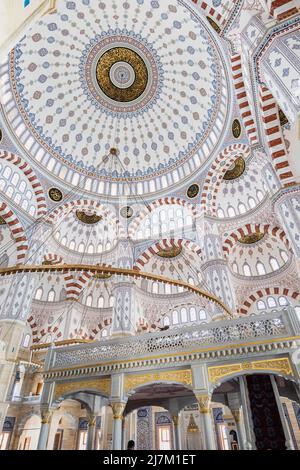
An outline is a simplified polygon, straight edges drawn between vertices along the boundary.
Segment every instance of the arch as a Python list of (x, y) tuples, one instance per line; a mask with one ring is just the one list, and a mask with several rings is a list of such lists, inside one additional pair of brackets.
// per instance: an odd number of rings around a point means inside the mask
[(94, 340), (97, 334), (103, 330), (104, 329), (111, 326), (112, 322), (112, 318), (105, 318), (107, 319), (103, 319), (92, 331), (92, 334), (90, 335), (88, 339), (90, 340)]
[[(297, 382), (295, 378), (292, 374), (292, 371), (289, 373), (281, 371), (277, 371), (272, 368), (268, 369), (267, 367), (263, 369), (259, 368), (251, 367), (251, 369), (243, 370), (238, 371), (229, 373), (220, 378), (211, 385), (211, 392), (213, 393), (218, 387), (224, 383), (233, 379), (239, 377), (246, 375), (275, 375), (286, 379), (293, 382)], [(267, 358), (266, 362), (269, 360)]]
[(195, 243), (189, 240), (177, 239), (179, 240), (171, 239), (164, 239), (160, 241), (153, 244), (143, 252), (135, 262), (133, 268), (135, 270), (140, 271), (150, 259), (153, 256), (162, 250), (176, 248), (182, 248), (184, 247), (199, 255), (202, 261), (201, 248)]
[(203, 186), (201, 198), (201, 205), (206, 215), (216, 216), (217, 210), (216, 204), (217, 192), (221, 184), (224, 175), (228, 169), (241, 154), (242, 153), (245, 159), (249, 156), (250, 152), (249, 146), (245, 144), (232, 144), (224, 149), (215, 160), (212, 164), (209, 170)]
[(100, 203), (94, 200), (83, 199), (81, 200), (74, 200), (69, 202), (62, 205), (56, 209), (47, 217), (46, 222), (54, 224), (56, 223), (58, 219), (66, 213), (71, 211), (74, 208), (92, 208), (96, 210), (100, 210), (105, 218), (109, 218), (113, 222), (116, 224), (120, 233), (120, 236), (126, 236), (125, 232), (122, 226), (116, 216), (112, 211)]
[(62, 334), (59, 330), (59, 324), (53, 325), (48, 327), (47, 329), (43, 328), (42, 330), (38, 331), (38, 326), (33, 315), (32, 315), (28, 318), (27, 322), (31, 328), (32, 332), (32, 344), (36, 344), (40, 342), (45, 335), (52, 334), (56, 335), (56, 339), (62, 338)]
[(143, 219), (157, 208), (161, 206), (168, 205), (177, 205), (181, 206), (186, 207), (190, 210), (193, 218), (195, 218), (197, 214), (197, 209), (193, 205), (186, 201), (180, 198), (170, 197), (161, 198), (149, 204), (139, 215), (139, 216), (134, 219), (130, 225), (128, 233), (130, 238), (133, 238), (137, 231), (137, 230)]
[(272, 235), (279, 238), (286, 246), (289, 251), (290, 247), (288, 240), (284, 231), (279, 227), (273, 227), (268, 224), (264, 225), (258, 224), (246, 224), (245, 226), (237, 229), (229, 235), (226, 238), (223, 243), (223, 250), (225, 258), (229, 255), (231, 248), (239, 241), (240, 237), (245, 237), (257, 233), (262, 233)]
[(7, 204), (3, 202), (0, 202), (0, 216), (4, 219), (6, 223), (9, 227), (16, 244), (17, 250), (17, 258), (16, 265), (24, 264), (26, 256), (28, 249), (28, 241), (23, 227), (21, 223), (13, 211), (9, 208)]
[(46, 200), (43, 188), (35, 173), (29, 164), (21, 159), (21, 158), (13, 153), (4, 150), (0, 150), (0, 158), (8, 161), (18, 167), (24, 174), (28, 180), (32, 188), (36, 198), (37, 206), (37, 216), (38, 218), (46, 215), (47, 211), (47, 207)]
[(253, 304), (264, 297), (272, 295), (281, 295), (290, 297), (294, 299), (299, 299), (300, 293), (287, 288), (279, 287), (266, 287), (268, 288), (263, 288), (251, 294), (243, 303), (237, 310), (238, 313), (242, 315), (247, 315), (248, 312)]
[[(82, 271), (77, 279), (71, 273), (67, 272), (64, 275), (66, 290), (66, 300), (71, 301), (79, 301), (79, 298), (84, 288), (89, 280), (94, 277), (94, 273), (87, 271)], [(107, 267), (111, 267), (111, 265), (103, 264), (102, 265)]]
[(49, 254), (44, 255), (44, 260), (42, 264), (47, 265), (51, 265), (62, 264), (63, 262), (63, 260), (62, 256), (54, 254), (49, 253)]

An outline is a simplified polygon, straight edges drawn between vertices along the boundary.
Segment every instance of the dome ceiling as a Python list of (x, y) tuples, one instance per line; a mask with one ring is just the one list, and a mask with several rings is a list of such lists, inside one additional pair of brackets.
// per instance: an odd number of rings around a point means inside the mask
[[(85, 0), (76, 2), (58, 2), (56, 14), (46, 16), (18, 45), (11, 56), (10, 83), (15, 102), (22, 119), (17, 124), (13, 113), (7, 114), (13, 131), (19, 136), (18, 126), (25, 125), (36, 142), (30, 145), (30, 155), (51, 171), (55, 167), (55, 174), (64, 179), (70, 169), (103, 181), (146, 181), (167, 173), (171, 174), (169, 181), (178, 181), (178, 167), (191, 160), (186, 169), (186, 177), (204, 163), (216, 146), (224, 127), (227, 111), (227, 90), (224, 65), (217, 41), (211, 36), (209, 28), (189, 2), (179, 0), (170, 2), (143, 0), (102, 2)], [(110, 192), (105, 183), (101, 188), (91, 185), (91, 190)], [(23, 142), (21, 135), (20, 142), (29, 151), (28, 140)]]

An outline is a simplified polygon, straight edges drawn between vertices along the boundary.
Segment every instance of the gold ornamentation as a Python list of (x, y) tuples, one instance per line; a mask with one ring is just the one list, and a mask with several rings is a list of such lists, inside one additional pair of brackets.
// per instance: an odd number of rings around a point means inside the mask
[(280, 125), (283, 126), (289, 123), (289, 120), (288, 119), (282, 110), (282, 109), (279, 108), (279, 115)]
[(53, 414), (54, 410), (44, 409), (42, 409), (41, 412), (41, 423), (44, 424), (50, 424)]
[(180, 255), (182, 251), (182, 248), (180, 247), (175, 247), (175, 246), (173, 247), (160, 250), (157, 254), (159, 257), (166, 258), (174, 258)]
[(221, 366), (216, 366), (208, 367), (208, 376), (211, 383), (215, 383), (219, 382), (222, 378), (242, 372), (246, 370), (264, 370), (270, 372), (276, 372), (285, 375), (293, 375), (292, 369), (289, 358), (280, 358), (278, 359), (273, 359), (232, 364), (225, 365)]
[(88, 420), (88, 426), (91, 427), (95, 427), (96, 425), (96, 416), (92, 415), (89, 415), (87, 416)]
[(208, 16), (206, 17), (208, 21), (216, 32), (219, 34), (221, 31), (221, 29), (217, 24), (211, 17)]
[(155, 382), (176, 382), (181, 383), (188, 386), (192, 386), (192, 375), (190, 370), (180, 370), (176, 371), (171, 371), (159, 372), (144, 374), (131, 374), (125, 376), (125, 380), (124, 387), (125, 393), (138, 387), (148, 383)]
[(240, 121), (238, 119), (234, 119), (233, 123), (232, 124), (232, 133), (234, 137), (238, 139), (240, 137), (242, 129), (241, 126)]
[(94, 277), (96, 279), (108, 279), (112, 277), (112, 274), (106, 274), (102, 273), (104, 274), (95, 274)]
[[(133, 101), (140, 97), (146, 89), (148, 81), (148, 73), (147, 66), (139, 55), (133, 50), (123, 47), (115, 47), (104, 53), (100, 58), (97, 65), (96, 74), (98, 84), (105, 95), (114, 101), (126, 103)], [(122, 67), (121, 63), (126, 63), (132, 68), (135, 75), (133, 83), (127, 87), (122, 87), (122, 82), (119, 87), (112, 82), (110, 74), (113, 65), (120, 63), (120, 68)], [(124, 71), (124, 81), (128, 79)], [(122, 71), (120, 75), (120, 81), (122, 78)]]
[(241, 419), (241, 410), (239, 409), (235, 410), (231, 410), (231, 412), (233, 416), (236, 423), (239, 423)]
[(102, 220), (103, 217), (96, 214), (88, 214), (84, 211), (77, 210), (76, 213), (76, 217), (82, 222), (89, 225), (95, 224)]
[(193, 433), (198, 432), (199, 430), (199, 429), (195, 421), (193, 414), (191, 414), (190, 417), (189, 424), (187, 430), (188, 432)]
[(187, 191), (187, 196), (192, 199), (193, 198), (194, 198), (199, 194), (200, 188), (198, 184), (194, 184), (190, 186)]
[(210, 411), (210, 405), (211, 397), (207, 394), (197, 394), (196, 397), (199, 405), (199, 409), (202, 414), (208, 414)]
[(115, 402), (111, 403), (112, 410), (113, 412), (113, 416), (115, 420), (118, 419), (122, 419), (124, 410), (126, 405), (125, 403), (119, 402)]
[(50, 189), (48, 193), (51, 200), (55, 202), (59, 202), (63, 199), (63, 195), (61, 191), (57, 188), (50, 188)]
[(90, 389), (96, 390), (102, 394), (106, 395), (110, 395), (111, 383), (111, 378), (103, 378), (99, 377), (99, 379), (86, 379), (88, 380), (62, 382), (56, 383), (54, 397), (54, 401), (63, 396), (67, 394), (83, 391)]
[(177, 415), (173, 415), (172, 418), (174, 425), (175, 426), (177, 427), (179, 424), (179, 416)]
[(0, 216), (0, 225), (6, 225), (6, 222), (3, 217)]
[(235, 161), (232, 168), (226, 171), (226, 172), (223, 177), (224, 180), (233, 180), (238, 178), (244, 173), (246, 166), (246, 164), (244, 158), (241, 156), (239, 156)]
[(247, 245), (256, 243), (263, 239), (265, 235), (264, 233), (256, 232), (254, 233), (240, 237), (238, 241), (242, 244), (247, 244)]

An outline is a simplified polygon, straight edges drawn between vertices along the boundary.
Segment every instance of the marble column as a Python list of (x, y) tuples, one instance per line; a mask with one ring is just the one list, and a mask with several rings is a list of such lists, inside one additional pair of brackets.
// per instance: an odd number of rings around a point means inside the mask
[(87, 444), (87, 450), (95, 450), (95, 443), (96, 423), (96, 417), (95, 415), (92, 415), (88, 416), (88, 425)]
[(174, 428), (174, 436), (175, 450), (181, 450), (181, 446), (180, 431), (180, 421), (179, 414), (177, 415), (173, 415), (172, 417)]
[(237, 433), (239, 450), (244, 450), (244, 432), (242, 424), (242, 413), (240, 407), (239, 409), (233, 410), (231, 410), (233, 416), (236, 424)]
[(255, 450), (256, 448), (255, 439), (251, 414), (250, 402), (249, 401), (246, 377), (242, 375), (239, 379), (242, 408), (244, 424), (245, 432), (245, 440), (243, 446), (244, 450)]
[(47, 450), (47, 445), (48, 441), (51, 422), (53, 414), (53, 410), (42, 410), (41, 413), (42, 420), (41, 421), (41, 426), (39, 438), (37, 448), (37, 450)]
[(216, 450), (216, 445), (213, 426), (212, 418), (210, 408), (211, 396), (207, 394), (197, 394), (196, 397), (198, 402), (199, 408), (200, 413), (202, 418), (203, 430), (205, 445), (206, 450)]
[(293, 442), (288, 425), (285, 415), (277, 385), (274, 375), (271, 375), (270, 377), (274, 394), (276, 402), (282, 425), (285, 437), (286, 442), (286, 446), (288, 450), (295, 450)]
[(122, 428), (123, 414), (126, 404), (123, 402), (113, 402), (115, 403), (111, 403), (111, 405), (113, 413), (113, 419), (114, 419), (113, 423), (112, 444), (112, 450), (122, 450)]

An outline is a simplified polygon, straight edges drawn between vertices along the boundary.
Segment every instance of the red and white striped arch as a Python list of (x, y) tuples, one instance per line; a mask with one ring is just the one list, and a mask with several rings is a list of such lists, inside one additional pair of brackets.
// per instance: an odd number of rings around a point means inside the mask
[(55, 254), (50, 254), (52, 253), (44, 255), (44, 264), (54, 265), (58, 264), (62, 264), (63, 263), (63, 259), (62, 256)]
[(292, 298), (293, 299), (300, 299), (300, 294), (297, 292), (287, 288), (279, 287), (266, 287), (268, 288), (263, 288), (255, 292), (249, 296), (237, 310), (239, 314), (243, 315), (247, 315), (250, 309), (254, 303), (263, 298), (272, 295), (280, 295)]
[(136, 324), (136, 332), (138, 333), (142, 333), (159, 331), (163, 329), (162, 325), (157, 321), (152, 324), (149, 323), (148, 320), (143, 317), (140, 317)]
[[(248, 145), (244, 144), (233, 144), (224, 149), (214, 161), (209, 170), (203, 186), (201, 198), (201, 204), (205, 214), (207, 215), (216, 216), (216, 203), (217, 193), (226, 172), (239, 156), (243, 156), (246, 160), (250, 153), (250, 149)], [(210, 199), (208, 199), (208, 195), (212, 195)]]
[(281, 21), (294, 15), (298, 13), (300, 9), (298, 0), (267, 0), (267, 5), (269, 9), (270, 15), (274, 17), (276, 20)]
[(59, 331), (59, 325), (53, 325), (48, 327), (47, 329), (43, 328), (42, 330), (38, 331), (38, 327), (36, 323), (35, 319), (33, 315), (31, 315), (28, 319), (27, 321), (30, 326), (32, 330), (32, 344), (36, 344), (42, 341), (43, 337), (48, 334), (52, 334), (56, 335), (56, 339), (58, 339), (62, 337), (62, 332)]
[(159, 207), (163, 206), (172, 205), (178, 205), (189, 209), (193, 218), (195, 218), (197, 214), (197, 210), (193, 205), (186, 201), (182, 199), (173, 197), (167, 197), (165, 198), (161, 198), (149, 204), (146, 209), (139, 214), (139, 216), (134, 219), (131, 223), (129, 229), (129, 237), (132, 238), (134, 237), (141, 223), (146, 217), (148, 215), (152, 212)]
[(247, 224), (242, 227), (237, 229), (233, 232), (224, 240), (223, 245), (223, 249), (225, 257), (228, 257), (229, 254), (234, 245), (237, 243), (240, 238), (246, 236), (257, 233), (262, 233), (271, 235), (276, 237), (282, 241), (286, 245), (287, 249), (290, 249), (290, 245), (285, 233), (282, 228), (270, 226), (269, 224), (264, 225), (260, 224)]
[(143, 254), (141, 254), (134, 264), (133, 269), (137, 271), (141, 271), (151, 258), (155, 255), (162, 250), (176, 248), (186, 248), (192, 251), (198, 255), (201, 260), (201, 249), (198, 245), (193, 242), (189, 240), (176, 239), (165, 239), (151, 245)]
[(26, 255), (28, 250), (28, 241), (23, 227), (21, 223), (17, 217), (14, 213), (8, 206), (5, 202), (0, 202), (0, 215), (5, 221), (9, 228), (14, 239), (16, 244), (17, 256), (16, 265), (25, 264)]
[(4, 150), (0, 150), (0, 158), (8, 161), (18, 167), (24, 174), (32, 187), (34, 193), (36, 198), (37, 206), (37, 217), (42, 217), (47, 213), (47, 209), (46, 200), (42, 186), (37, 177), (35, 173), (28, 163), (24, 161), (18, 156), (13, 153)]
[(280, 123), (278, 106), (276, 101), (271, 92), (264, 85), (260, 85), (259, 88), (261, 113), (266, 139), (277, 175), (284, 186), (289, 186), (295, 184), (295, 179), (289, 164), (287, 152)]
[[(90, 279), (96, 275), (89, 271), (83, 271), (76, 279), (70, 272), (66, 272), (64, 275), (66, 290), (66, 300), (71, 301), (79, 301), (80, 296)], [(103, 266), (111, 267), (111, 265), (108, 265), (103, 262)]]
[(87, 208), (97, 210), (100, 212), (103, 217), (109, 220), (118, 227), (119, 232), (121, 236), (125, 236), (125, 232), (122, 226), (114, 213), (100, 203), (94, 200), (83, 199), (79, 200), (71, 201), (62, 205), (53, 211), (45, 221), (55, 224), (59, 218), (68, 213), (73, 209), (82, 209)]
[(112, 323), (112, 318), (107, 318), (105, 319), (104, 319), (92, 330), (92, 334), (90, 335), (88, 339), (93, 340), (94, 340), (97, 334), (106, 328), (110, 327)]
[(213, 6), (212, 2), (209, 3), (209, 0), (205, 2), (201, 0), (192, 0), (194, 4), (201, 8), (201, 9), (205, 15), (205, 16), (209, 17), (218, 25), (221, 30), (225, 27), (230, 16), (231, 12), (238, 0), (232, 0), (232, 9), (228, 11), (228, 16), (225, 17), (225, 16), (220, 13), (220, 11)]
[(247, 133), (250, 145), (255, 145), (259, 143), (256, 127), (248, 99), (243, 76), (241, 54), (236, 54), (231, 57), (231, 64), (233, 77), (233, 81), (238, 104), (245, 129)]

